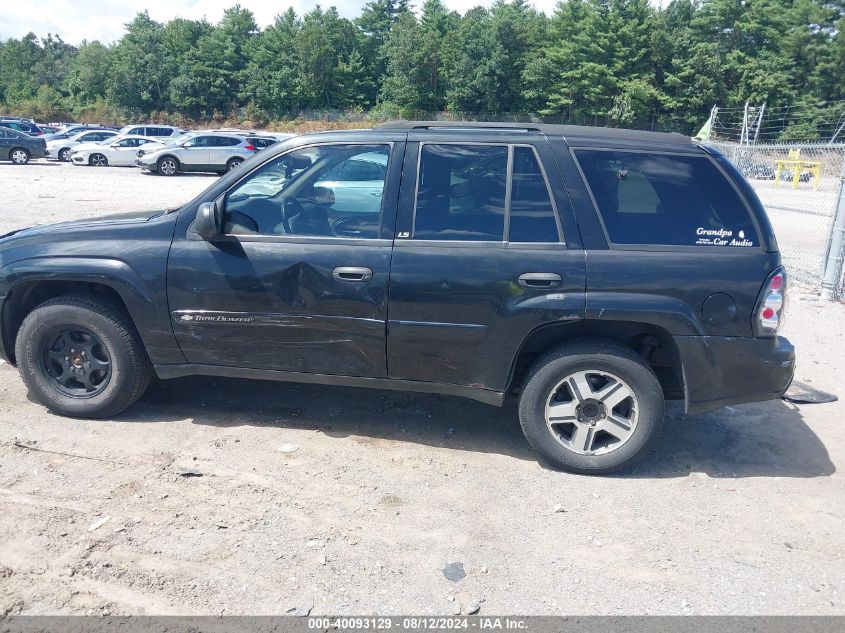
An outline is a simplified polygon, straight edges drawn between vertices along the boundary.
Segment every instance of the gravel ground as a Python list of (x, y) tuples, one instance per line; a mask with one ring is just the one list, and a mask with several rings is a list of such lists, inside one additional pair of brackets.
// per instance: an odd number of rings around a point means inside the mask
[[(501, 409), (451, 397), (194, 377), (155, 384), (139, 404), (112, 422), (63, 419), (30, 402), (14, 367), (0, 364), (0, 613), (225, 614), (276, 614), (313, 606), (313, 613), (451, 614), (477, 603), (484, 614), (845, 614), (845, 443), (843, 403), (795, 406), (779, 401), (730, 408), (686, 419), (673, 407), (655, 451), (632, 472), (601, 479), (565, 474), (542, 465), (520, 434), (513, 404)], [(209, 177), (159, 178), (128, 169), (101, 169), (35, 164), (23, 169), (0, 164), (0, 230), (100, 213), (171, 205), (188, 199), (212, 181)], [(827, 391), (841, 392), (845, 370), (845, 307), (794, 291), (786, 331), (799, 349), (797, 377)], [(453, 583), (441, 572), (448, 563), (462, 563), (466, 577)], [(202, 476), (182, 476), (188, 468)]]

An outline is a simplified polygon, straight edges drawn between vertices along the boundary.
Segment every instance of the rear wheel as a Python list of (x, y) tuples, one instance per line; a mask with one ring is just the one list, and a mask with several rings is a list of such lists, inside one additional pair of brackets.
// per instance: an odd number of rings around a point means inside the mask
[(90, 156), (89, 161), (89, 165), (94, 166), (108, 166), (108, 160), (106, 156), (100, 153), (95, 153)]
[(114, 416), (133, 404), (143, 393), (150, 381), (151, 369), (140, 339), (132, 323), (121, 307), (110, 301), (83, 295), (65, 295), (41, 304), (26, 317), (17, 335), (16, 354), (22, 377), (34, 399), (56, 413), (74, 417), (98, 418)]
[(22, 165), (27, 164), (30, 158), (29, 152), (23, 148), (15, 148), (10, 151), (9, 157), (12, 163), (15, 164)]
[(58, 157), (60, 161), (65, 162), (70, 162), (70, 156), (71, 152), (70, 148), (62, 148), (58, 153)]
[(602, 339), (583, 339), (559, 346), (538, 359), (528, 374), (519, 405), (520, 422), (527, 439), (545, 458), (565, 470), (585, 474), (603, 474), (627, 467), (645, 455), (658, 436), (663, 423), (664, 403), (662, 389), (654, 373), (642, 357), (623, 345)]
[(158, 160), (157, 167), (158, 173), (165, 176), (172, 176), (178, 174), (179, 166), (175, 158), (169, 157), (165, 157)]
[(226, 171), (231, 171), (239, 166), (244, 162), (242, 158), (232, 158), (227, 162), (227, 166)]

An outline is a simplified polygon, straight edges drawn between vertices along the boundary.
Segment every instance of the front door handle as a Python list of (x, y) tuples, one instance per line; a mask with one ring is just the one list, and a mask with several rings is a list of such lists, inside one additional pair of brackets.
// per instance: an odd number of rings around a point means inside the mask
[(560, 275), (555, 273), (525, 273), (519, 276), (518, 281), (520, 286), (532, 288), (550, 288), (560, 286), (562, 279)]
[(373, 270), (367, 267), (344, 266), (340, 267), (336, 267), (333, 271), (333, 277), (338, 280), (342, 281), (359, 282), (365, 282), (371, 280), (373, 276)]

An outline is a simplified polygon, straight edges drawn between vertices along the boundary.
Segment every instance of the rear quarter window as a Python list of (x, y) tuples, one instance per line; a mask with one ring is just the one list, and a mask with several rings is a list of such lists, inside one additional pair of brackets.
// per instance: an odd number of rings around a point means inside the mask
[(708, 157), (608, 150), (575, 150), (575, 154), (597, 206), (610, 241), (622, 245), (753, 247), (759, 246), (757, 231), (744, 201), (729, 180)]

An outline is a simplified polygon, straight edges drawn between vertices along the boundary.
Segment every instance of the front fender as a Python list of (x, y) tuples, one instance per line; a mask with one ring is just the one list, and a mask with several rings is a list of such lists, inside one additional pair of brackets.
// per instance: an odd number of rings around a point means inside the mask
[[(119, 259), (106, 257), (86, 257), (49, 255), (17, 260), (0, 269), (0, 295), (10, 299), (16, 289), (26, 284), (41, 282), (61, 282), (97, 284), (113, 289), (122, 300), (137, 329), (151, 361), (155, 363), (174, 363), (185, 362), (172, 331), (168, 314), (164, 275), (157, 278), (162, 286), (157, 292), (151, 289), (149, 281), (145, 281), (131, 265)], [(8, 300), (3, 302), (3, 324), (7, 323)]]

